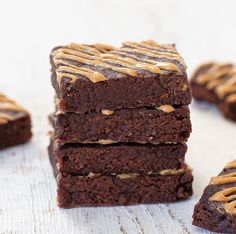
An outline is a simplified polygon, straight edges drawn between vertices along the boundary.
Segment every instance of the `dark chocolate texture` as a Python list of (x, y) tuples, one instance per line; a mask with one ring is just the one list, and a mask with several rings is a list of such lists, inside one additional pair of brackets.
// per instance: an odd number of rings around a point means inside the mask
[(102, 111), (98, 112), (82, 113), (71, 113), (57, 112), (52, 120), (55, 130), (55, 137), (61, 144), (68, 143), (99, 143), (103, 144), (119, 142), (155, 143), (154, 144), (170, 142), (180, 142), (187, 141), (191, 131), (191, 124), (189, 114), (189, 110), (187, 106), (178, 107), (174, 108), (168, 104), (155, 109), (146, 108), (119, 110), (117, 110), (108, 115), (102, 113)]
[(108, 175), (114, 173), (120, 174), (127, 173), (135, 173), (146, 174), (162, 172), (162, 174), (181, 169), (185, 169), (184, 158), (187, 148), (186, 143), (156, 145), (148, 144), (141, 145), (136, 143), (132, 144), (125, 144), (123, 143), (103, 146), (97, 144), (93, 145), (81, 144), (66, 144), (61, 146), (54, 141), (51, 141), (49, 152), (51, 156), (56, 158), (60, 172), (63, 172), (75, 174), (88, 174), (91, 172), (96, 174), (100, 173)]
[(106, 175), (101, 175), (91, 174), (82, 176), (80, 175), (73, 175), (65, 173), (59, 173), (56, 166), (55, 158), (51, 156), (51, 160), (57, 180), (57, 194), (58, 206), (62, 208), (71, 208), (81, 206), (103, 206), (126, 205), (167, 202), (173, 202), (179, 200), (186, 199), (192, 195), (192, 182), (193, 178), (189, 168), (182, 172), (170, 175), (150, 175), (128, 174)]
[(136, 177), (126, 178), (121, 178), (118, 176), (103, 176), (103, 175), (91, 177), (83, 176), (74, 176), (60, 173), (57, 177), (58, 189), (57, 193), (58, 195), (58, 206), (64, 208), (69, 208), (81, 206), (103, 206), (128, 205), (167, 202), (173, 202), (179, 200), (186, 199), (192, 195), (192, 177), (191, 173), (187, 172), (175, 175), (140, 175)]

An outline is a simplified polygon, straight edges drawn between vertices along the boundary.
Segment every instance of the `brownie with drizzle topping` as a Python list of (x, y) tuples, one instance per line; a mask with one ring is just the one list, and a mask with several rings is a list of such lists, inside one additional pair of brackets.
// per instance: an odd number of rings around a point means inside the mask
[(68, 143), (92, 143), (109, 144), (117, 142), (155, 143), (154, 144), (170, 142), (180, 142), (187, 141), (191, 131), (190, 115), (188, 106), (174, 107), (170, 105), (163, 105), (156, 108), (148, 108), (124, 109), (112, 111), (108, 110), (102, 110), (99, 112), (75, 113), (69, 112), (64, 112), (59, 110), (52, 116), (52, 124), (54, 127), (54, 136), (61, 144)]
[(4, 149), (8, 147), (20, 144), (28, 141), (31, 137), (31, 121), (29, 113), (22, 107), (19, 105), (14, 101), (10, 99), (6, 96), (4, 94), (0, 93), (0, 150)]
[(66, 46), (58, 47), (53, 50), (51, 54), (52, 73), (51, 77), (52, 83), (58, 97), (58, 104), (63, 111), (72, 112), (81, 111), (79, 112), (98, 111), (105, 109), (112, 110), (133, 108), (146, 107), (155, 107), (166, 104), (175, 105), (186, 105), (191, 103), (191, 93), (187, 78), (185, 63), (177, 51), (174, 45), (162, 45), (150, 40), (138, 43), (134, 42), (124, 42), (120, 48), (115, 48), (111, 46), (103, 44), (85, 45), (72, 43)]
[(230, 119), (236, 122), (236, 67), (234, 64), (226, 63), (219, 63), (211, 62), (202, 65), (197, 68), (193, 75), (190, 83), (192, 88), (193, 97), (197, 100), (204, 101), (217, 105), (223, 113), (225, 117)]
[(120, 48), (115, 48), (109, 45), (101, 44), (73, 44), (57, 47), (51, 52), (51, 76), (52, 84), (56, 92), (55, 103), (56, 108), (55, 113), (49, 117), (53, 127), (53, 133), (49, 150), (49, 155), (57, 180), (57, 195), (59, 207), (68, 208), (84, 206), (128, 205), (146, 203), (171, 202), (187, 198), (192, 195), (192, 183), (193, 177), (189, 168), (185, 163), (185, 155), (187, 148), (185, 143), (190, 135), (191, 129), (190, 115), (188, 106), (191, 102), (191, 92), (186, 73), (186, 65), (174, 45), (160, 44), (151, 40), (139, 42), (124, 42)]
[(118, 174), (107, 175), (90, 173), (81, 175), (77, 174), (70, 174), (63, 172), (59, 172), (58, 169), (61, 170), (56, 165), (55, 157), (50, 157), (53, 166), (57, 181), (57, 196), (58, 206), (62, 208), (70, 208), (82, 206), (96, 206), (127, 205), (147, 203), (171, 202), (185, 199), (192, 195), (192, 182), (193, 178), (191, 173), (188, 168), (182, 171), (176, 171), (175, 173), (165, 174), (164, 175), (156, 174), (143, 175), (138, 173)]
[(96, 144), (80, 144), (78, 143), (61, 145), (56, 141), (53, 138), (49, 147), (49, 153), (51, 157), (55, 157), (61, 172), (76, 174), (88, 174), (92, 172), (96, 174), (101, 173), (107, 175), (117, 173), (117, 174), (130, 173), (151, 174), (149, 173), (161, 172), (160, 174), (175, 172), (177, 170), (186, 170), (184, 162), (187, 147), (185, 143), (152, 145), (154, 144), (121, 143), (106, 145), (107, 146)]
[(221, 173), (217, 177), (212, 177), (210, 182), (208, 186), (206, 187), (200, 200), (196, 205), (194, 209), (193, 220), (194, 225), (211, 231), (225, 233), (236, 233), (236, 159), (226, 165)]

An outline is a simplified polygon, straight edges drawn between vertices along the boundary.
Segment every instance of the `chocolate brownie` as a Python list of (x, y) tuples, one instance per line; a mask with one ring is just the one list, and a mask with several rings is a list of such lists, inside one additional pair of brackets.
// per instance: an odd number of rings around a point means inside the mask
[(157, 174), (142, 175), (137, 173), (122, 174), (104, 175), (91, 173), (87, 175), (74, 175), (66, 173), (59, 173), (55, 164), (54, 157), (51, 157), (51, 161), (53, 165), (55, 174), (57, 179), (57, 198), (59, 207), (64, 208), (69, 208), (81, 206), (100, 206), (123, 205), (131, 205), (135, 204), (148, 203), (171, 202), (187, 198), (192, 195), (192, 182), (193, 178), (189, 169), (181, 170), (180, 171), (176, 170), (175, 173), (167, 174), (163, 175)]
[(22, 107), (20, 106), (14, 101), (5, 96), (4, 94), (0, 93), (0, 145), (0, 149), (4, 149), (5, 148), (23, 143), (28, 141), (31, 137), (31, 122), (29, 113)]
[(170, 173), (173, 171), (185, 168), (184, 160), (187, 147), (185, 143), (156, 145), (148, 144), (141, 145), (136, 143), (130, 144), (126, 144), (122, 143), (118, 144), (104, 146), (96, 144), (69, 144), (61, 145), (54, 141), (51, 141), (49, 148), (49, 154), (56, 159), (61, 172), (76, 174), (88, 174), (92, 172), (96, 174), (101, 173), (106, 174), (118, 173), (116, 174), (132, 173), (148, 174), (161, 171), (161, 174)]
[(236, 66), (232, 64), (224, 64), (216, 63), (212, 62), (212, 63), (203, 64), (194, 73), (190, 83), (192, 88), (193, 97), (198, 100), (204, 100), (217, 105), (226, 117), (232, 120), (236, 121)]
[(177, 107), (175, 108), (170, 105), (163, 105), (154, 109), (152, 108), (124, 109), (112, 111), (108, 110), (103, 110), (99, 112), (77, 113), (67, 113), (60, 111), (56, 112), (53, 119), (55, 131), (55, 138), (62, 143), (96, 143), (105, 144), (117, 142), (155, 143), (178, 142), (187, 141), (191, 131), (191, 125), (189, 113), (189, 108), (186, 106)]
[(162, 45), (150, 40), (138, 43), (134, 42), (126, 42), (119, 48), (115, 48), (111, 46), (103, 44), (86, 45), (73, 43), (66, 46), (56, 47), (51, 54), (52, 73), (51, 80), (58, 97), (60, 109), (72, 112), (79, 111), (83, 112), (97, 110), (107, 109), (111, 110), (132, 108), (145, 107), (156, 107), (164, 104), (177, 105), (188, 105), (191, 101), (191, 93), (187, 78), (185, 63), (173, 45)]
[(174, 175), (146, 175), (124, 174), (109, 176), (97, 175), (77, 176), (61, 173), (57, 175), (58, 190), (57, 192), (58, 206), (62, 208), (69, 208), (81, 206), (101, 206), (124, 205), (130, 205), (148, 203), (173, 202), (178, 200), (185, 199), (192, 195), (192, 176), (190, 172), (186, 172)]
[(231, 233), (236, 233), (236, 171), (236, 159), (226, 165), (222, 172), (216, 177), (212, 178), (209, 184), (205, 189), (203, 194), (200, 200), (195, 207), (193, 217), (193, 224), (199, 227), (212, 231), (216, 232)]

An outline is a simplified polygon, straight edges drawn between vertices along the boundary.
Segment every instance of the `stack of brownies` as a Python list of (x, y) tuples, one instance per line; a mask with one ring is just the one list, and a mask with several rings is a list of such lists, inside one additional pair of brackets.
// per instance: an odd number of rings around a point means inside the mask
[(55, 103), (57, 108), (51, 119), (54, 131), (49, 148), (50, 158), (56, 175), (58, 188), (57, 197), (59, 206), (65, 208), (93, 205), (122, 205), (146, 203), (169, 202), (187, 198), (192, 194), (192, 174), (185, 162), (185, 155), (187, 148), (185, 143), (190, 135), (191, 129), (190, 115), (188, 105), (191, 101), (191, 93), (187, 78), (185, 63), (173, 45), (161, 45), (151, 40), (138, 43), (134, 42), (124, 42), (121, 48), (115, 48), (109, 45), (101, 44), (88, 45), (72, 43), (66, 46), (57, 47), (51, 52), (52, 75), (52, 83), (56, 93)]

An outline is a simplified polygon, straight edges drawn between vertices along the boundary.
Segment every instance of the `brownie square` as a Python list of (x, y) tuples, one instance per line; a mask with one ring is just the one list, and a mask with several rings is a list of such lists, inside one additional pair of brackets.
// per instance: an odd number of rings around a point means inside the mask
[(176, 108), (170, 105), (162, 105), (162, 106), (155, 108), (124, 109), (112, 111), (108, 110), (104, 110), (97, 112), (77, 113), (57, 111), (54, 115), (52, 119), (55, 132), (55, 139), (62, 144), (67, 143), (96, 143), (105, 144), (121, 142), (151, 143), (156, 144), (170, 142), (180, 142), (187, 141), (191, 132), (191, 126), (189, 110), (187, 106), (176, 107)]
[(226, 165), (222, 172), (217, 176), (212, 178), (208, 186), (206, 187), (200, 200), (196, 205), (194, 209), (193, 220), (193, 224), (197, 226), (211, 231), (223, 233), (236, 233), (236, 175), (236, 159)]
[(56, 165), (57, 163), (54, 157), (50, 157), (56, 177), (57, 183), (57, 196), (58, 206), (62, 208), (71, 208), (81, 206), (103, 206), (126, 205), (130, 205), (146, 203), (172, 202), (175, 201), (185, 199), (192, 195), (192, 182), (193, 178), (191, 172), (187, 169), (174, 173), (162, 175), (156, 174), (143, 175), (136, 173), (107, 175), (97, 174), (80, 175), (70, 174), (62, 172), (58, 172)]
[(190, 172), (179, 173), (181, 174), (171, 175), (138, 175), (128, 174), (108, 176), (100, 175), (90, 176), (79, 176), (60, 173), (57, 176), (57, 181), (58, 187), (57, 194), (58, 206), (62, 208), (69, 208), (83, 206), (103, 206), (126, 205), (171, 202), (186, 199), (192, 195), (192, 176)]
[(187, 78), (185, 63), (173, 45), (162, 45), (152, 41), (144, 41), (139, 43), (133, 42), (124, 42), (120, 48), (115, 48), (109, 45), (99, 44), (89, 45), (72, 43), (66, 46), (56, 47), (51, 54), (52, 73), (51, 80), (58, 97), (60, 109), (73, 112), (78, 111), (82, 112), (106, 109), (111, 110), (144, 107), (156, 107), (164, 104), (177, 105), (185, 105), (191, 103), (191, 93)]
[(59, 172), (64, 172), (74, 174), (79, 174), (88, 175), (89, 173), (109, 175), (114, 173), (118, 174), (131, 173), (149, 174), (154, 173), (158, 173), (162, 174), (174, 172), (177, 170), (184, 170), (185, 168), (184, 160), (187, 147), (185, 143), (156, 145), (148, 144), (126, 144), (122, 143), (104, 146), (97, 144), (69, 144), (61, 145), (52, 140), (49, 149), (49, 154), (56, 159)]
[(196, 100), (206, 101), (213, 104), (217, 105), (222, 112), (226, 118), (236, 121), (236, 67), (234, 64), (222, 63), (217, 63), (211, 62), (202, 65), (198, 67), (193, 75), (190, 83), (192, 88), (193, 96)]
[(8, 147), (20, 144), (26, 142), (30, 139), (32, 135), (31, 130), (31, 121), (29, 113), (22, 107), (19, 105), (14, 101), (10, 99), (6, 96), (4, 94), (0, 93), (0, 146), (0, 150)]

